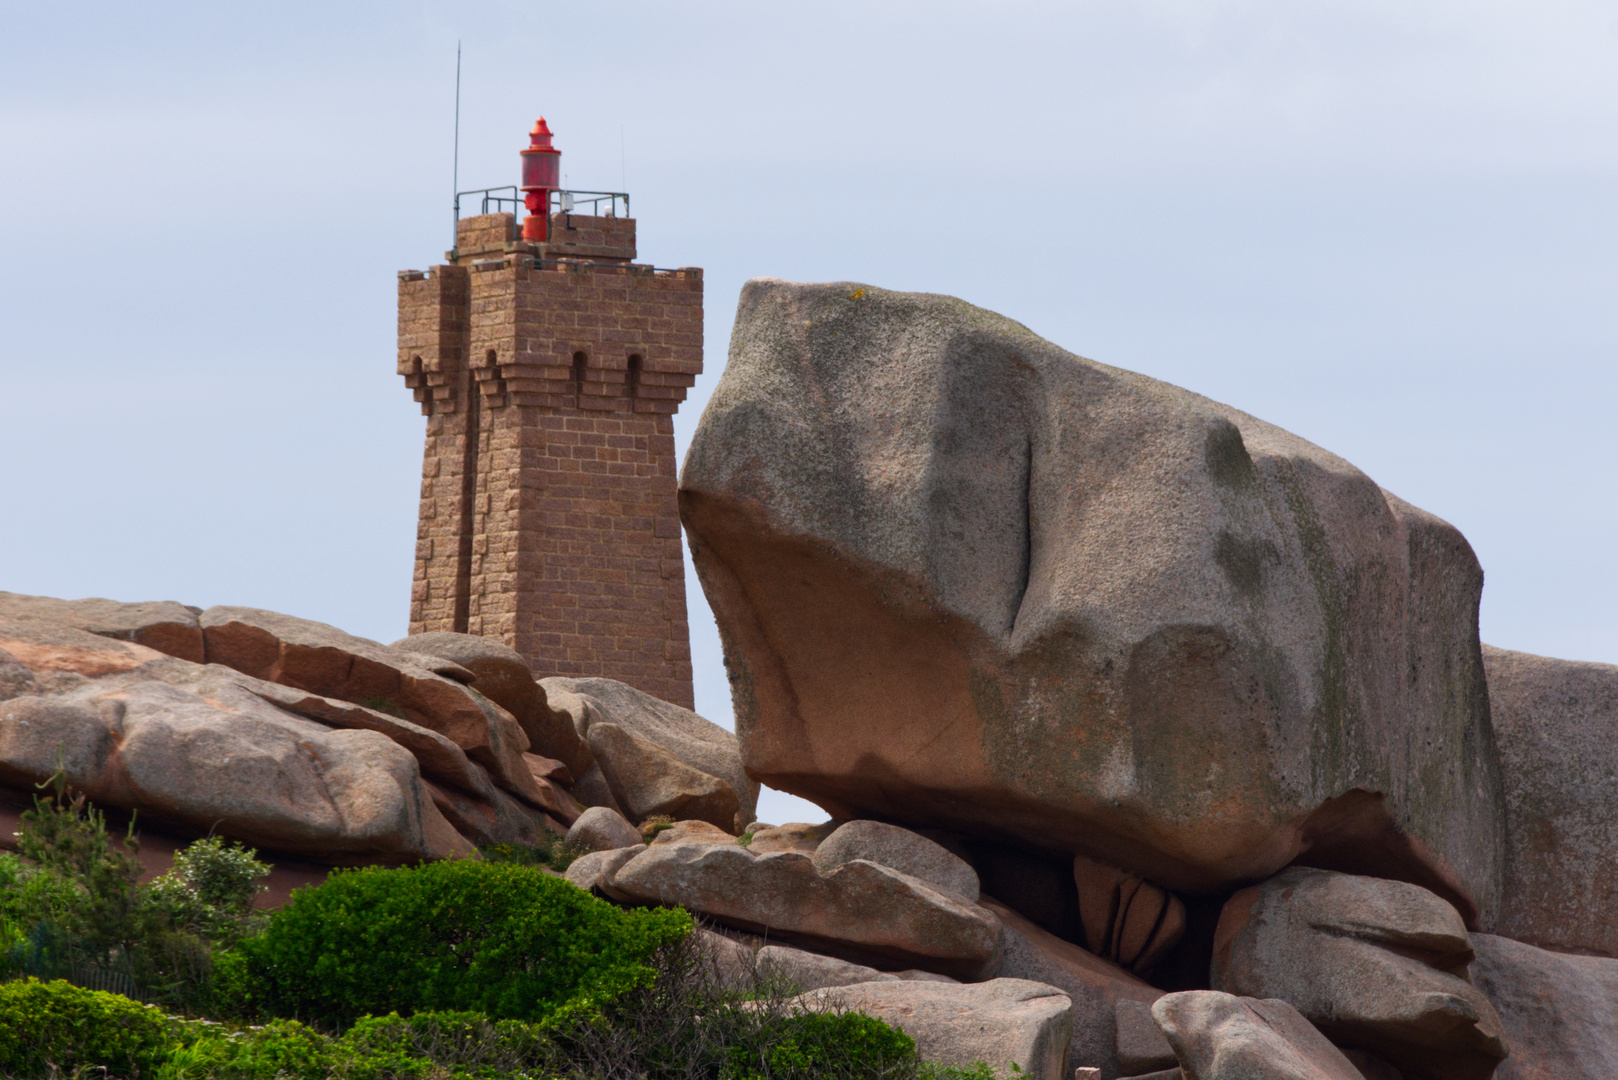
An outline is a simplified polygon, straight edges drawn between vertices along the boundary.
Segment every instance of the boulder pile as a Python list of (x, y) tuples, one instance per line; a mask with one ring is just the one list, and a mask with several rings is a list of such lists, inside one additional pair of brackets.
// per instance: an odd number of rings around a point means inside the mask
[[(499, 844), (565, 846), (569, 881), (621, 905), (679, 904), (704, 917), (699, 937), (717, 977), (743, 989), (784, 984), (802, 1009), (857, 1008), (905, 1028), (929, 1058), (1048, 1078), (1469, 1080), (1608, 1077), (1618, 1061), (1618, 668), (1495, 650), (1478, 642), (1479, 562), (1458, 530), (1383, 490), (1347, 462), (1250, 416), (1183, 390), (1069, 354), (1005, 319), (952, 299), (855, 286), (753, 281), (744, 290), (728, 362), (680, 476), (680, 506), (698, 572), (719, 624), (736, 711), (736, 734), (614, 680), (546, 678), (498, 641), (428, 633), (385, 645), (271, 611), (0, 595), (0, 788), (15, 806), (54, 772), (100, 804), (182, 837), (215, 830), (282, 859), (329, 865), (467, 857)], [(760, 781), (818, 802), (830, 821), (773, 825), (754, 819)]]

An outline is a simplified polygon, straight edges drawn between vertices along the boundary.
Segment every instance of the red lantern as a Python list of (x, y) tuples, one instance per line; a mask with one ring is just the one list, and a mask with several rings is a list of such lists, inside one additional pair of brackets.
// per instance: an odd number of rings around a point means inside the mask
[(552, 134), (545, 119), (540, 116), (530, 133), (531, 145), (520, 152), (522, 163), (522, 181), (521, 186), (528, 215), (524, 222), (522, 236), (524, 240), (543, 242), (548, 239), (549, 209), (549, 192), (560, 188), (560, 151), (551, 146)]

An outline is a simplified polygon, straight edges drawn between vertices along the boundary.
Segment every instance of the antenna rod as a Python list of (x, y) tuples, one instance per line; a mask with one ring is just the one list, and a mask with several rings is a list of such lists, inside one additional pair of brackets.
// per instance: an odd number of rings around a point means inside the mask
[(461, 40), (457, 40), (457, 62), (456, 71), (454, 141), (452, 174), (453, 200), (452, 249), (458, 245), (459, 198), (458, 183), (458, 152), (461, 73)]

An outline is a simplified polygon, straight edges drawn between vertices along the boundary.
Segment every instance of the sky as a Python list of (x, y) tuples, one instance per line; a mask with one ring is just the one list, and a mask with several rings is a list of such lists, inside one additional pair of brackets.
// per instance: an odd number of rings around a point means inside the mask
[[(768, 4), (735, 2), (126, 4), (0, 3), (0, 589), (57, 596), (244, 604), (315, 618), (387, 642), (406, 633), (423, 420), (395, 372), (396, 271), (439, 263), (451, 240), (456, 44), (462, 45), (459, 187), (511, 184), (534, 117), (550, 119), (569, 187), (630, 191), (644, 262), (706, 269), (706, 369), (675, 422), (681, 453), (722, 370), (738, 289), (751, 276), (853, 281), (957, 296), (1012, 317), (1070, 351), (1187, 387), (1289, 429), (1350, 460), (1388, 489), (1460, 527), (1484, 564), (1483, 639), (1502, 648), (1618, 663), (1618, 508), (1618, 3), (1497, 0), (1110, 0)], [(688, 574), (698, 712), (732, 726), (716, 631), (695, 577)], [(767, 820), (820, 820), (816, 807), (767, 791), (759, 812)]]

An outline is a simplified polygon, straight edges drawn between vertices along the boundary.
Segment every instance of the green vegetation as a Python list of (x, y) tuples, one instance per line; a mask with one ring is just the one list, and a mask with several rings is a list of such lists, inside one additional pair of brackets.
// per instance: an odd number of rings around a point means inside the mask
[(545, 841), (538, 845), (529, 845), (513, 843), (499, 843), (480, 847), (479, 851), (484, 860), (536, 867), (547, 867), (560, 873), (565, 871), (575, 859), (587, 853), (587, 849), (580, 845), (569, 841), (563, 836), (547, 830)]
[(142, 887), (134, 832), (110, 836), (103, 817), (59, 782), (23, 819), (18, 855), (0, 860), (0, 1057), (0, 1077), (13, 1080), (522, 1080), (995, 1080), (992, 1071), (951, 1069), (921, 1063), (908, 1035), (856, 1013), (810, 1013), (793, 1004), (789, 986), (759, 985), (746, 994), (726, 989), (681, 909), (618, 909), (541, 869), (572, 854), (557, 849), (500, 848), (484, 859), (335, 872), (270, 915), (254, 915), (251, 904), (268, 869), (251, 850), (210, 837), (179, 851), (169, 872)]

